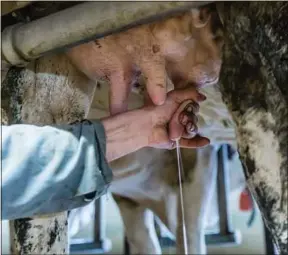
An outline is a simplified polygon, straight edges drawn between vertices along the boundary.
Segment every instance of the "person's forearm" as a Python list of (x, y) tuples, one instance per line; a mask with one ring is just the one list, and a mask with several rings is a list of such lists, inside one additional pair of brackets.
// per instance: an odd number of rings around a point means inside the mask
[(2, 126), (2, 166), (1, 170), (2, 174), (2, 202), (3, 206), (2, 217), (5, 219), (11, 219), (27, 217), (37, 214), (45, 214), (74, 209), (74, 208), (85, 205), (87, 199), (84, 200), (85, 196), (92, 193), (92, 199), (98, 197), (105, 192), (112, 180), (112, 171), (105, 159), (105, 133), (103, 125), (98, 120), (92, 123), (84, 121), (85, 122), (71, 125), (51, 126), (38, 127), (40, 126), (22, 124), (9, 126)]
[(122, 156), (126, 155), (146, 146), (148, 146), (152, 123), (152, 112), (147, 108), (142, 108), (111, 117), (106, 118), (101, 121), (104, 127), (106, 135), (106, 158), (108, 162), (116, 159)]

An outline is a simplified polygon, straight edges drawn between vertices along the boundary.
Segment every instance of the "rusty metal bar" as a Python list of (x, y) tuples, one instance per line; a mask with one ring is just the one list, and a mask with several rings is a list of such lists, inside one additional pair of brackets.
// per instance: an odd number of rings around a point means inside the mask
[(165, 17), (195, 7), (206, 5), (211, 2), (190, 2), (186, 1), (154, 2), (112, 2), (86, 2), (33, 21), (25, 24), (18, 24), (5, 28), (2, 34), (2, 44), (1, 55), (4, 60), (11, 65), (21, 66), (25, 66), (29, 61), (56, 50), (62, 50), (63, 48), (72, 47), (79, 44), (114, 33), (119, 32), (137, 25), (153, 21), (162, 17)]

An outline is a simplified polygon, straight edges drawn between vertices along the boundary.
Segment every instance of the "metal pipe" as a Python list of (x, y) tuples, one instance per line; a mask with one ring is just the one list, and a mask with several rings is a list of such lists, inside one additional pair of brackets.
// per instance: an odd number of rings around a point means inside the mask
[(217, 198), (218, 202), (219, 224), (219, 232), (207, 235), (206, 236), (206, 244), (211, 245), (223, 246), (232, 245), (239, 245), (241, 242), (241, 237), (240, 232), (236, 230), (232, 231), (229, 204), (228, 193), (230, 189), (229, 186), (229, 180), (228, 155), (228, 144), (223, 144), (219, 149), (217, 153)]
[[(94, 205), (95, 205), (93, 209), (94, 211), (93, 231), (93, 236), (90, 238), (85, 239), (85, 241), (81, 240), (83, 242), (79, 243), (78, 239), (74, 244), (73, 241), (72, 239), (72, 244), (70, 244), (70, 249), (69, 253), (72, 254), (104, 254), (110, 251), (111, 249), (111, 241), (106, 237), (105, 228), (106, 221), (105, 216), (105, 210), (104, 197), (100, 197), (99, 199), (95, 200)], [(95, 196), (95, 192), (90, 193), (90, 194)]]
[(217, 185), (218, 197), (217, 195), (218, 203), (220, 233), (224, 235), (231, 233), (231, 219), (229, 213), (230, 210), (229, 205), (228, 193), (230, 189), (229, 186), (229, 170), (227, 164), (228, 157), (227, 148), (228, 147), (226, 144), (222, 145), (218, 151), (218, 168), (217, 181)]
[(68, 47), (72, 47), (82, 43), (108, 35), (141, 24), (153, 21), (160, 17), (165, 17), (190, 8), (206, 5), (211, 2), (190, 2), (186, 1), (182, 2), (177, 1), (167, 2), (108, 2), (86, 2), (33, 21), (26, 24), (19, 24), (5, 28), (2, 34), (2, 58), (11, 65), (24, 66), (31, 60), (39, 57), (52, 51), (59, 50)]

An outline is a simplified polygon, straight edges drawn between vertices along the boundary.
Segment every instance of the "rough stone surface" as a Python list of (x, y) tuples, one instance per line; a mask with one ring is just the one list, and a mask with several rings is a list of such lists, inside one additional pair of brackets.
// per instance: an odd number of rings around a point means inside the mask
[(281, 254), (287, 254), (288, 224), (287, 220), (288, 198), (288, 174), (287, 170), (288, 160), (287, 149), (288, 133), (288, 97), (287, 93), (288, 89), (288, 2), (225, 2), (219, 9), (225, 29), (224, 33), (225, 41), (222, 70), (220, 76), (222, 96), (230, 111), (237, 127), (238, 150), (243, 164), (248, 185), (256, 200), (266, 223)]

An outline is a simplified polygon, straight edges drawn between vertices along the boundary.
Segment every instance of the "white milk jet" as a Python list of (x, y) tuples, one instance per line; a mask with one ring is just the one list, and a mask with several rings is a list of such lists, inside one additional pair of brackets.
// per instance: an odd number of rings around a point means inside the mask
[(181, 208), (182, 220), (183, 236), (184, 254), (187, 255), (188, 255), (188, 248), (187, 239), (186, 226), (184, 208), (183, 196), (182, 179), (182, 173), (184, 177), (184, 175), (181, 153), (179, 143), (179, 139), (176, 139), (176, 149), (177, 153), (178, 171), (179, 184), (180, 196), (180, 200)]

